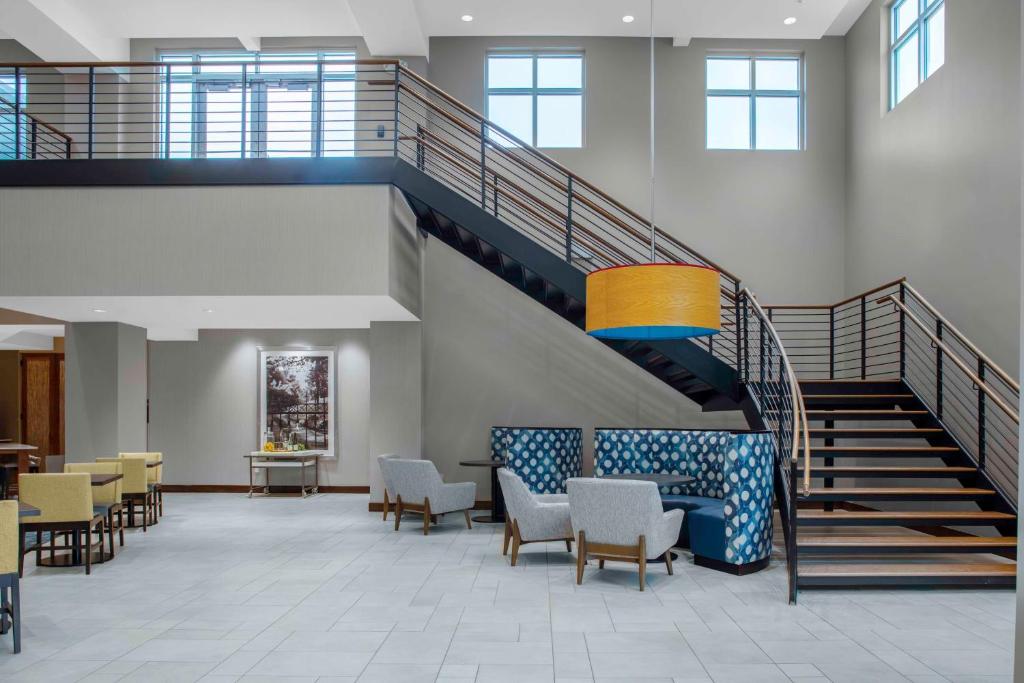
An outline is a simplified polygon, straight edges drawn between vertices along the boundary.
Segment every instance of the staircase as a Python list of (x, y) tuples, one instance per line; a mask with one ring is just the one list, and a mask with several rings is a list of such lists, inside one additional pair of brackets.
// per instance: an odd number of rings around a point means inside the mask
[(768, 307), (773, 323), (794, 359), (807, 422), (806, 448), (791, 470), (797, 492), (793, 551), (794, 589), (847, 586), (1014, 586), (1016, 573), (1016, 442), (1018, 385), (954, 328), (904, 280), (829, 307)]
[[(333, 66), (293, 61), (319, 110), (310, 120), (310, 158), (246, 159), (246, 154), (266, 155), (256, 147), (247, 153), (245, 117), (237, 125), (239, 159), (169, 159), (182, 151), (172, 144), (170, 120), (152, 112), (160, 126), (111, 142), (109, 122), (119, 120), (123, 98), (108, 96), (131, 82), (133, 102), (164, 101), (169, 83), (199, 71), (199, 64), (0, 64), (16, 83), (50, 93), (47, 106), (64, 113), (63, 132), (24, 111), (17, 97), (13, 105), (13, 160), (0, 163), (0, 186), (73, 185), (350, 183), (391, 184), (406, 197), (422, 233), (447, 244), (579, 329), (585, 328), (585, 274), (604, 267), (656, 261), (706, 265), (721, 272), (722, 333), (705, 339), (665, 342), (603, 341), (610, 348), (708, 410), (743, 410), (751, 426), (772, 431), (776, 443), (775, 493), (786, 550), (790, 600), (795, 602), (800, 588), (861, 585), (1013, 585), (1015, 570), (1019, 386), (903, 279), (834, 304), (762, 306), (739, 278), (655, 226), (611, 196), (393, 60), (358, 60)], [(232, 83), (243, 111), (254, 74), (239, 62)], [(191, 154), (205, 155), (205, 138), (190, 143)], [(351, 158), (321, 159), (345, 149)], [(219, 123), (218, 135), (227, 139), (229, 130)], [(64, 87), (70, 74), (77, 86)]]

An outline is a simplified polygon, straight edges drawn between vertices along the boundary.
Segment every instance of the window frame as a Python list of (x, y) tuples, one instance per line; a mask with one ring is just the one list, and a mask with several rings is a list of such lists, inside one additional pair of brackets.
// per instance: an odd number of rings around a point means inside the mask
[[(894, 0), (887, 8), (889, 26), (886, 32), (888, 43), (888, 73), (889, 81), (888, 110), (892, 110), (903, 100), (897, 100), (898, 93), (899, 71), (896, 53), (916, 35), (918, 40), (917, 56), (918, 60), (917, 83), (907, 94), (904, 99), (923, 84), (931, 76), (927, 73), (929, 61), (929, 21), (941, 9), (945, 8), (945, 0)], [(918, 3), (918, 14), (909, 27), (902, 34), (897, 35), (898, 26), (896, 15), (899, 8), (909, 2)], [(945, 49), (943, 55), (943, 66), (945, 63)]]
[[(806, 150), (805, 134), (806, 126), (805, 104), (806, 84), (804, 53), (758, 52), (729, 52), (727, 53), (709, 53), (705, 55), (705, 91), (704, 104), (705, 134), (704, 139), (705, 151), (726, 152), (797, 152)], [(790, 149), (761, 149), (757, 147), (757, 111), (756, 102), (758, 97), (797, 98), (797, 147)], [(710, 123), (708, 116), (708, 101), (709, 97), (744, 97), (748, 98), (749, 114), (748, 148), (725, 148), (708, 146)], [(795, 61), (797, 65), (797, 75), (798, 81), (796, 90), (762, 90), (757, 88), (756, 75), (756, 65), (757, 61)], [(749, 72), (749, 89), (724, 89), (708, 87), (708, 65), (712, 60), (735, 61), (747, 61)]]
[[(528, 145), (538, 149), (583, 149), (586, 145), (586, 90), (587, 74), (585, 53), (581, 50), (541, 50), (502, 49), (488, 51), (485, 59), (484, 80), (484, 116), (490, 121), (490, 100), (492, 95), (525, 95), (531, 97), (531, 140), (522, 140)], [(542, 147), (538, 143), (538, 98), (542, 95), (576, 95), (580, 97), (580, 146)], [(542, 88), (538, 86), (538, 61), (542, 58), (556, 58), (579, 59), (581, 65), (580, 88)], [(490, 88), (490, 70), (492, 58), (530, 58), (532, 69), (532, 87), (524, 88)], [(494, 141), (507, 147), (518, 146), (511, 140), (503, 142), (508, 136), (501, 134)]]
[[(310, 123), (310, 155), (279, 155), (297, 158), (315, 158), (319, 142), (320, 156), (355, 156), (357, 137), (353, 128), (351, 154), (324, 154), (327, 143), (322, 108), (318, 102), (320, 81), (356, 81), (356, 71), (330, 71), (322, 67), (333, 62), (343, 62), (357, 59), (356, 48), (334, 48), (249, 51), (230, 49), (166, 50), (158, 52), (157, 59), (163, 64), (174, 65), (176, 59), (191, 65), (191, 71), (186, 73), (171, 71), (170, 82), (191, 83), (191, 122), (189, 158), (208, 158), (205, 111), (205, 95), (211, 86), (246, 89), (246, 105), (250, 110), (241, 113), (242, 120), (247, 120), (246, 141), (241, 141), (238, 158), (265, 158), (274, 156), (268, 152), (267, 93), (268, 82), (279, 88), (287, 82), (312, 84)], [(167, 94), (161, 78), (158, 148), (161, 156), (171, 156), (166, 135), (169, 113), (166, 109)], [(217, 60), (245, 62), (252, 66), (246, 71), (244, 84), (242, 72), (202, 72), (204, 58), (211, 64), (216, 64)], [(259, 67), (290, 59), (301, 60), (318, 66), (312, 71), (274, 71), (263, 73)], [(263, 134), (254, 139), (253, 132)]]

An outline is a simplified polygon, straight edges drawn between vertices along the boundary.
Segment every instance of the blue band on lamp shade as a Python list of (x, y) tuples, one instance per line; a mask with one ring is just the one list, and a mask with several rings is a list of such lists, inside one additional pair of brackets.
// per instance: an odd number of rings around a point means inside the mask
[(615, 340), (637, 340), (641, 341), (676, 340), (715, 335), (719, 333), (718, 329), (687, 326), (634, 326), (628, 327), (609, 328), (589, 331), (589, 335), (597, 338)]

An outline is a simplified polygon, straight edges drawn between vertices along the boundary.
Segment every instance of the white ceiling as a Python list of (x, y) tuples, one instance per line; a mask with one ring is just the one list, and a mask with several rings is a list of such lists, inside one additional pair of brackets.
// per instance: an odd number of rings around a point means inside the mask
[[(416, 317), (388, 296), (216, 296), (206, 297), (164, 296), (112, 297), (84, 297), (0, 297), (0, 307), (70, 322), (120, 322), (146, 328), (148, 339), (156, 341), (181, 340), (196, 341), (199, 329), (344, 329), (367, 328), (373, 321), (416, 321)], [(4, 340), (3, 331), (10, 326), (0, 326), (0, 349)], [(22, 332), (31, 327), (43, 326), (17, 326)], [(102, 309), (104, 313), (96, 313), (93, 309)]]
[[(126, 59), (128, 38), (173, 38), (234, 37), (250, 47), (259, 45), (259, 37), (363, 36), (374, 55), (425, 55), (430, 36), (488, 35), (643, 36), (649, 35), (650, 7), (648, 0), (359, 0), (89, 0), (0, 0), (0, 34), (16, 38), (44, 59), (81, 58), (83, 50), (99, 59)], [(685, 46), (691, 38), (787, 38), (810, 39), (845, 33), (871, 0), (654, 0), (655, 34)], [(631, 25), (621, 22), (626, 13), (636, 17)], [(790, 15), (798, 21), (789, 27), (782, 22)], [(463, 14), (473, 15), (473, 22), (460, 21)]]

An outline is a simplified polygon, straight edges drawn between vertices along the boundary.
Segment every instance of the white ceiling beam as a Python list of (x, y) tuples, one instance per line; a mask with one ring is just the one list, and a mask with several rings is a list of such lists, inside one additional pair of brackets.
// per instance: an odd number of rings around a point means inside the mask
[(87, 7), (73, 4), (64, 0), (0, 0), (0, 11), (5, 33), (45, 61), (127, 61), (130, 55), (128, 38), (114, 36), (86, 12)]
[(423, 28), (414, 0), (349, 0), (350, 10), (359, 26), (370, 53), (374, 56), (428, 56), (429, 40)]
[(261, 37), (243, 36), (238, 36), (238, 39), (243, 47), (246, 51), (255, 52), (261, 51)]

